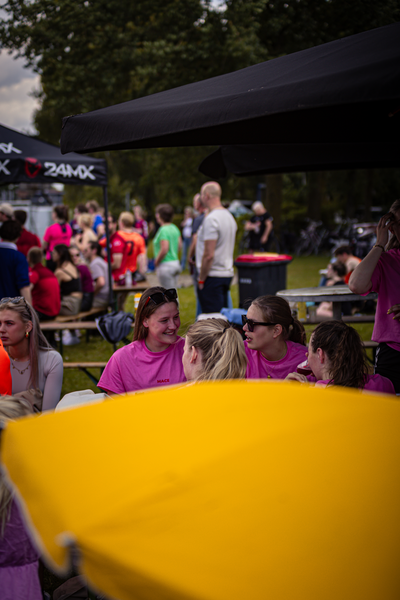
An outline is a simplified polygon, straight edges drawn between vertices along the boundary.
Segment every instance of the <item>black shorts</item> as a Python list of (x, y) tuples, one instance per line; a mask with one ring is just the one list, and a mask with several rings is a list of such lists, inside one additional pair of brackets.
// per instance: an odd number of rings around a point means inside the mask
[(392, 348), (385, 343), (380, 343), (376, 351), (374, 373), (381, 375), (391, 380), (395, 388), (396, 394), (400, 394), (400, 352)]

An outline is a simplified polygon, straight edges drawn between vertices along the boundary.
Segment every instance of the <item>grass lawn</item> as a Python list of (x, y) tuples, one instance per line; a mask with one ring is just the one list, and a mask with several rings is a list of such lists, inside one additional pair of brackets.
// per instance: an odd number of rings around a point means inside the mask
[[(326, 267), (330, 258), (326, 256), (296, 257), (287, 269), (287, 289), (317, 286), (320, 278), (319, 270)], [(89, 361), (105, 361), (109, 359), (112, 353), (112, 346), (96, 334), (91, 336), (87, 344), (82, 334), (81, 344), (77, 345), (64, 347), (64, 361), (68, 362)], [(188, 327), (195, 319), (195, 299), (193, 287), (179, 289), (181, 323), (180, 334), (184, 335)], [(75, 390), (92, 389), (95, 393), (99, 391), (86, 375), (76, 369), (64, 371), (64, 381), (62, 391), (62, 395)], [(354, 326), (364, 340), (370, 340), (373, 324), (356, 324)], [(238, 307), (239, 303), (238, 285), (234, 285), (231, 290), (234, 307)], [(134, 300), (132, 295), (127, 300), (124, 310), (134, 312)], [(311, 332), (314, 326), (306, 326), (307, 333)], [(99, 369), (92, 371), (95, 376), (99, 377)]]

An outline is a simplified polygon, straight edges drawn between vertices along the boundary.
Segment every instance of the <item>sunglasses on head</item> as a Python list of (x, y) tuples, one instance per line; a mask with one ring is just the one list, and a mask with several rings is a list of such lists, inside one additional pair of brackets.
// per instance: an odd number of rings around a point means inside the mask
[(156, 292), (150, 295), (147, 299), (144, 306), (147, 306), (150, 300), (155, 304), (158, 305), (163, 304), (161, 303), (172, 301), (177, 299), (177, 293), (176, 289), (172, 288), (170, 289), (169, 289), (164, 292)]
[(21, 296), (17, 297), (4, 297), (0, 300), (0, 304), (6, 303), (10, 302), (14, 304), (18, 304), (21, 301), (25, 301), (25, 298)]
[(242, 315), (242, 324), (243, 328), (246, 324), (249, 332), (254, 332), (254, 327), (259, 325), (262, 326), (273, 326), (277, 325), (277, 323), (273, 323), (259, 322), (249, 319), (244, 315)]

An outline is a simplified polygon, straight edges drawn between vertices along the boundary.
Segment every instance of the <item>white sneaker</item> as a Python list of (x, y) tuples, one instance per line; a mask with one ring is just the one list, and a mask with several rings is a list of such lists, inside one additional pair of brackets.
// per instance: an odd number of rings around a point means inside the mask
[(62, 336), (63, 345), (69, 346), (79, 344), (80, 342), (79, 338), (78, 338), (74, 335), (72, 335), (71, 331), (67, 330), (63, 330), (62, 335)]

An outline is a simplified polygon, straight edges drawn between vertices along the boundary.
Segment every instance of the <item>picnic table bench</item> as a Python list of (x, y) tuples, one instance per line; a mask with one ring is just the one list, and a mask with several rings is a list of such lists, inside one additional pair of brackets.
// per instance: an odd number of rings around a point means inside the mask
[(41, 321), (40, 326), (42, 331), (60, 331), (59, 348), (60, 355), (63, 355), (63, 348), (62, 331), (67, 330), (86, 329), (86, 342), (89, 338), (89, 331), (98, 329), (94, 320), (82, 320), (88, 317), (100, 316), (108, 311), (108, 308), (92, 308), (92, 310), (80, 312), (74, 315), (58, 315), (54, 320), (48, 321)]
[[(88, 311), (80, 312), (74, 315), (59, 315), (55, 317), (54, 322), (61, 323), (66, 323), (74, 321), (79, 321), (88, 317), (96, 315), (96, 316), (105, 313), (109, 309), (102, 307), (98, 308), (93, 308)], [(41, 323), (42, 330), (45, 323), (51, 323), (54, 321), (46, 321)]]
[(105, 367), (108, 361), (80, 361), (78, 362), (63, 362), (64, 369), (78, 369), (85, 373), (89, 377), (93, 383), (97, 386), (99, 380), (87, 369), (97, 368), (101, 369), (100, 370), (100, 375)]

